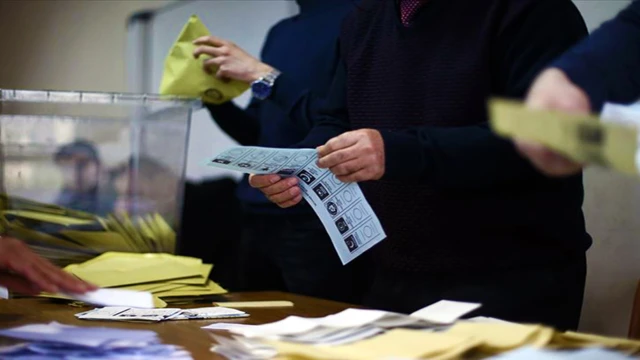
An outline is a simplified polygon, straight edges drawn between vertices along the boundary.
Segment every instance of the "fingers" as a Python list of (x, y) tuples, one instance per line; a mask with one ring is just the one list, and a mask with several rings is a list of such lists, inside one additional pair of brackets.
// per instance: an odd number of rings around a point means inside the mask
[(221, 65), (224, 61), (225, 59), (222, 57), (214, 57), (209, 59), (208, 59), (203, 62), (203, 67), (205, 71), (209, 74), (213, 73), (214, 69), (219, 69)]
[(359, 160), (355, 159), (354, 160), (350, 160), (339, 164), (329, 168), (331, 172), (337, 176), (344, 176), (348, 175), (353, 174), (363, 169), (364, 169), (364, 165)]
[(33, 283), (26, 279), (17, 275), (4, 272), (0, 272), (0, 285), (10, 290), (10, 291), (19, 293), (25, 295), (37, 295), (42, 291), (38, 287), (33, 285)]
[(356, 144), (359, 138), (357, 135), (357, 132), (349, 132), (333, 138), (329, 140), (326, 144), (321, 146), (317, 148), (318, 154), (320, 158), (324, 157), (338, 150), (346, 148), (352, 146)]
[(302, 193), (298, 185), (298, 179), (291, 177), (292, 178), (282, 179), (276, 175), (251, 175), (249, 181), (252, 187), (260, 189), (266, 196), (270, 200), (279, 206), (284, 208), (293, 206), (299, 203), (302, 199)]
[(194, 50), (193, 55), (196, 59), (200, 57), (202, 55), (207, 55), (211, 57), (216, 57), (225, 56), (229, 55), (229, 48), (225, 47), (199, 46), (201, 47), (198, 47)]
[(351, 173), (347, 175), (340, 176), (336, 175), (336, 178), (341, 181), (345, 183), (357, 182), (361, 182), (370, 180), (374, 179), (374, 177), (370, 171), (366, 169), (363, 169), (358, 171)]
[(225, 40), (215, 36), (209, 35), (207, 36), (203, 36), (193, 41), (194, 46), (195, 45), (200, 45), (198, 46), (204, 45), (216, 47), (219, 47), (227, 44), (228, 42)]
[(12, 238), (0, 238), (4, 244), (9, 244), (10, 248), (11, 258), (3, 262), (5, 271), (13, 272), (17, 276), (29, 282), (33, 288), (52, 293), (63, 292), (84, 293), (96, 287), (86, 283), (65, 272), (47, 260), (34, 253), (24, 243)]
[(542, 145), (518, 140), (516, 143), (516, 147), (521, 154), (528, 158), (531, 163), (539, 170), (546, 175), (551, 176), (568, 176), (578, 174), (582, 169), (582, 165), (548, 149)]
[(358, 152), (355, 146), (353, 146), (343, 149), (334, 151), (324, 156), (320, 157), (317, 164), (321, 168), (332, 168), (344, 163), (352, 161), (358, 158)]
[(274, 184), (281, 180), (282, 179), (280, 176), (276, 175), (257, 175), (251, 174), (249, 177), (249, 182), (252, 187), (260, 189)]

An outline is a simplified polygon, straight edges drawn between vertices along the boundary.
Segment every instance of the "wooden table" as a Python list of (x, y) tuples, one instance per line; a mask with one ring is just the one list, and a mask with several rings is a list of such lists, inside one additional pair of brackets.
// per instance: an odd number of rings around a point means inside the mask
[[(5, 328), (36, 323), (47, 323), (53, 321), (73, 325), (113, 327), (135, 329), (146, 329), (156, 331), (164, 343), (180, 345), (190, 351), (194, 359), (225, 359), (209, 351), (213, 343), (206, 331), (200, 327), (216, 322), (229, 322), (249, 324), (260, 324), (280, 320), (290, 315), (317, 317), (329, 315), (354, 306), (347, 304), (278, 292), (256, 292), (254, 293), (236, 293), (225, 295), (226, 300), (232, 301), (288, 300), (294, 303), (294, 307), (284, 308), (244, 309), (251, 315), (247, 318), (228, 320), (196, 320), (172, 321), (157, 323), (135, 323), (79, 320), (75, 319), (74, 314), (91, 309), (70, 306), (65, 304), (55, 303), (47, 299), (34, 298), (7, 300), (0, 300), (0, 327)], [(178, 306), (182, 308), (209, 306), (205, 304), (198, 304), (193, 306)], [(0, 345), (11, 344), (11, 340), (1, 339)]]

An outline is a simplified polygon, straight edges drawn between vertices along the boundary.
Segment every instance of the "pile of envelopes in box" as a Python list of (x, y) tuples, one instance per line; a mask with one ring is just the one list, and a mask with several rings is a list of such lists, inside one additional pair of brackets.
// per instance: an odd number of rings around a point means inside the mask
[(62, 267), (69, 264), (82, 262), (108, 251), (135, 252), (139, 253), (158, 252), (174, 253), (176, 243), (176, 234), (166, 221), (158, 214), (153, 214), (131, 218), (125, 213), (103, 217), (89, 213), (4, 195), (0, 195), (0, 230), (9, 235), (14, 236), (28, 243), (35, 252), (50, 260), (55, 264)]
[[(156, 298), (156, 307), (163, 307), (170, 303), (174, 304), (201, 300), (216, 295), (226, 293), (226, 290), (208, 278), (213, 265), (203, 263), (201, 259), (189, 257), (155, 253), (140, 254), (134, 253), (108, 252), (81, 264), (71, 264), (64, 269), (79, 278), (104, 288), (113, 288), (151, 292)], [(60, 298), (60, 296), (46, 294), (42, 296)]]
[[(612, 355), (597, 358), (620, 358), (640, 354), (640, 341), (611, 338), (572, 332), (558, 332), (551, 328), (538, 325), (525, 325), (484, 318), (443, 323), (434, 308), (408, 315), (399, 314), (376, 310), (349, 309), (340, 313), (321, 318), (290, 317), (274, 323), (261, 325), (230, 324), (226, 326), (210, 325), (204, 329), (230, 331), (228, 334), (211, 334), (218, 343), (212, 350), (232, 360), (245, 358), (258, 359), (360, 360), (379, 359), (437, 359), (442, 360), (491, 358), (526, 348), (552, 350), (575, 359), (594, 359), (593, 354), (578, 351), (582, 349), (600, 348), (600, 354)], [(374, 329), (378, 331), (365, 332)]]

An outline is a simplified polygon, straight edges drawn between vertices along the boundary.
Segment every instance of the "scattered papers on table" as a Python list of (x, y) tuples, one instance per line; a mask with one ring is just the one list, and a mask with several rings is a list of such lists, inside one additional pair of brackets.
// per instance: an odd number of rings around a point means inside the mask
[[(212, 335), (217, 344), (211, 350), (232, 360), (251, 359), (287, 359), (328, 360), (332, 359), (351, 360), (378, 359), (382, 360), (401, 359), (457, 360), (463, 358), (483, 359), (502, 354), (505, 360), (536, 359), (535, 354), (539, 354), (541, 359), (578, 359), (582, 360), (601, 359), (608, 354), (616, 354), (615, 359), (627, 359), (623, 354), (640, 354), (640, 341), (611, 338), (571, 332), (559, 333), (545, 326), (518, 324), (491, 318), (476, 317), (470, 320), (456, 320), (465, 313), (461, 310), (472, 311), (477, 307), (472, 304), (450, 302), (440, 302), (414, 313), (432, 319), (456, 321), (446, 324), (430, 321), (413, 316), (376, 310), (348, 309), (339, 313), (319, 318), (288, 317), (280, 321), (262, 325), (228, 324), (216, 323), (203, 328), (214, 331), (225, 330), (226, 334), (217, 332)], [(540, 350), (545, 348), (564, 351), (549, 352)], [(451, 314), (458, 313), (457, 319)], [(518, 351), (528, 347), (532, 349)]]
[[(81, 279), (105, 288), (151, 293), (156, 299), (156, 307), (164, 307), (168, 303), (189, 302), (207, 298), (228, 292), (216, 283), (208, 278), (213, 266), (209, 264), (204, 264), (201, 259), (191, 257), (152, 253), (147, 254), (131, 253), (107, 252), (93, 259), (80, 264), (72, 264), (63, 269)], [(50, 294), (43, 294), (44, 297), (63, 298), (68, 299), (69, 297)], [(128, 304), (119, 304), (111, 303), (104, 306), (131, 306)]]
[(148, 292), (116, 289), (99, 289), (85, 294), (68, 294), (67, 296), (80, 301), (90, 304), (102, 306), (126, 306), (140, 308), (154, 308), (154, 302), (152, 294)]
[(242, 318), (250, 315), (240, 310), (221, 307), (213, 307), (186, 309), (173, 308), (153, 309), (142, 309), (126, 307), (104, 307), (81, 313), (75, 315), (78, 319), (89, 320), (133, 321), (142, 321), (157, 322), (171, 320), (193, 320), (216, 319), (221, 319)]
[(1, 336), (27, 341), (27, 343), (0, 348), (0, 358), (43, 359), (59, 359), (63, 358), (86, 359), (142, 358), (147, 359), (165, 359), (188, 360), (192, 359), (188, 352), (176, 346), (161, 344), (155, 332), (146, 330), (136, 330), (96, 327), (88, 327), (70, 326), (53, 322), (48, 324), (34, 324), (8, 329), (0, 330)]
[[(595, 116), (575, 115), (554, 111), (544, 111), (528, 109), (521, 103), (496, 99), (492, 99), (489, 104), (491, 125), (494, 131), (501, 136), (537, 142), (552, 149), (577, 162), (586, 164), (591, 163), (611, 168), (629, 174), (639, 175), (640, 155), (638, 137), (640, 113), (636, 110), (631, 115), (631, 110), (626, 112), (619, 107), (609, 111), (604, 120)], [(625, 113), (629, 117), (633, 117), (637, 121), (630, 121), (620, 113)], [(622, 119), (624, 120), (611, 120), (612, 118)]]
[(286, 177), (298, 177), (303, 197), (313, 209), (323, 224), (343, 264), (348, 263), (387, 237), (376, 215), (366, 200), (357, 183), (344, 183), (339, 180), (327, 169), (321, 169), (316, 166), (317, 152), (313, 149), (281, 149), (258, 147), (241, 147), (229, 148), (206, 163), (210, 166), (254, 174), (276, 174)]

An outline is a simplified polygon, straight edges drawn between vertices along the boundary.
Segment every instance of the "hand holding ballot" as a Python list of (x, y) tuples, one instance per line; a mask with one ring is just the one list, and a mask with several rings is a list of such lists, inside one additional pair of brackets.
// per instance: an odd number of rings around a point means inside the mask
[(53, 292), (51, 293), (64, 292), (82, 294), (97, 288), (63, 271), (55, 266), (47, 260), (34, 253), (28, 246), (21, 241), (11, 237), (0, 237), (0, 286), (6, 287), (10, 290), (29, 295), (35, 295), (42, 291)]
[[(556, 110), (574, 114), (588, 114), (591, 109), (588, 97), (579, 87), (575, 86), (563, 72), (557, 69), (548, 69), (539, 75), (530, 90), (526, 100), (527, 106), (532, 109), (545, 110)], [(519, 151), (530, 160), (533, 165), (542, 172), (550, 176), (563, 176), (572, 175), (581, 171), (582, 165), (571, 160), (562, 155), (536, 143), (516, 138), (515, 142)]]
[(193, 41), (194, 45), (199, 46), (194, 50), (193, 54), (196, 59), (203, 55), (207, 55), (212, 57), (204, 61), (203, 66), (205, 71), (210, 74), (214, 74), (218, 79), (225, 80), (236, 80), (249, 84), (255, 81), (273, 71), (272, 67), (264, 63), (252, 56), (232, 42), (213, 36), (203, 36)]

